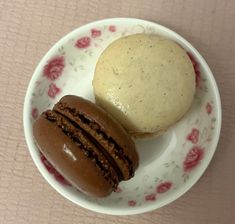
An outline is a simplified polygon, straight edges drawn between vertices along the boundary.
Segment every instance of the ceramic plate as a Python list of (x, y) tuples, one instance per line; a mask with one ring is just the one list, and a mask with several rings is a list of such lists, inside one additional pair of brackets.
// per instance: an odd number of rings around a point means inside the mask
[[(163, 206), (173, 201), (190, 189), (203, 173), (208, 165), (215, 151), (219, 136), (221, 124), (221, 108), (220, 99), (216, 83), (210, 70), (205, 61), (195, 48), (178, 34), (158, 24), (143, 20), (126, 18), (117, 18), (94, 22), (79, 28), (68, 34), (55, 44), (43, 58), (35, 70), (27, 91), (24, 108), (24, 126), (25, 134), (30, 153), (36, 165), (43, 176), (53, 188), (66, 198), (81, 206), (94, 211), (108, 214), (125, 215), (143, 213)], [(100, 199), (89, 197), (84, 195), (68, 184), (66, 180), (51, 166), (39, 152), (33, 140), (32, 131), (32, 124), (41, 112), (53, 106), (65, 94), (75, 94), (94, 101), (92, 86), (92, 80), (96, 63), (100, 54), (110, 43), (118, 38), (135, 33), (145, 33), (161, 35), (178, 42), (188, 53), (194, 65), (197, 83), (197, 90), (193, 106), (183, 119), (170, 129), (162, 136), (152, 140), (136, 141), (137, 148), (140, 156), (140, 165), (135, 175), (131, 180), (120, 183), (117, 192), (106, 198)]]

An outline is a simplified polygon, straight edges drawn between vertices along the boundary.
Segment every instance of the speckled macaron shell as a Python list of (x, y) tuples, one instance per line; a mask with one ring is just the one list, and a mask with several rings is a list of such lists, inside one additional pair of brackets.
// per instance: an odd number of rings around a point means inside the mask
[(93, 80), (93, 84), (94, 92), (97, 104), (113, 115), (126, 128), (129, 133), (135, 137), (147, 137), (159, 134), (178, 121), (189, 109), (193, 101), (195, 90), (195, 75), (193, 66), (185, 50), (176, 43), (159, 35), (136, 34), (120, 38), (108, 46), (101, 55), (97, 63)]

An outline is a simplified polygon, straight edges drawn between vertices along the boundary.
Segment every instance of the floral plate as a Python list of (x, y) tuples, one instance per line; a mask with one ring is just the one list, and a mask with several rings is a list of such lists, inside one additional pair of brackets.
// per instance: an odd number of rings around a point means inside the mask
[[(214, 154), (219, 138), (221, 123), (221, 104), (218, 89), (211, 71), (203, 58), (193, 46), (176, 33), (162, 26), (152, 22), (137, 19), (125, 18), (115, 18), (94, 22), (81, 27), (68, 34), (55, 44), (43, 58), (37, 67), (30, 82), (25, 99), (24, 108), (24, 130), (30, 153), (38, 169), (51, 186), (66, 198), (83, 207), (97, 212), (118, 215), (126, 215), (142, 213), (164, 206), (178, 198), (191, 188), (204, 172)], [(92, 81), (95, 65), (100, 54), (112, 41), (123, 36), (142, 32), (163, 35), (179, 43), (187, 52), (193, 63), (195, 71), (197, 84), (197, 90), (193, 106), (184, 118), (162, 136), (152, 140), (144, 141), (136, 141), (137, 148), (140, 156), (140, 165), (135, 175), (131, 180), (120, 183), (118, 190), (106, 198), (100, 199), (86, 196), (78, 191), (67, 182), (50, 164), (39, 152), (33, 140), (32, 129), (32, 124), (41, 112), (53, 106), (63, 95), (70, 94), (79, 95), (90, 100), (94, 101), (92, 86)]]

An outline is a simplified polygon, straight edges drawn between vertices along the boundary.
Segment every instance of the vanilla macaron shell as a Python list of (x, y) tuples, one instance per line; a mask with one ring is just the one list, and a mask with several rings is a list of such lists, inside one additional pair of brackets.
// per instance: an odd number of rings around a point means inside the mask
[(183, 48), (173, 41), (156, 35), (140, 34), (136, 34), (120, 38), (108, 46), (101, 55), (97, 63), (93, 80), (93, 85), (96, 103), (114, 116), (126, 129), (129, 133), (135, 137), (147, 137), (160, 134), (183, 117), (192, 104), (195, 92), (195, 75), (193, 66), (187, 54)]

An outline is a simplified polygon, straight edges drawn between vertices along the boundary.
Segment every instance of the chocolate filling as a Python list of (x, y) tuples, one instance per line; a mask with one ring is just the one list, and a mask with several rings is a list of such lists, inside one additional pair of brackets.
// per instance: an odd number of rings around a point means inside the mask
[(110, 136), (107, 135), (107, 134), (100, 125), (80, 112), (75, 109), (76, 108), (71, 108), (67, 105), (64, 103), (58, 103), (54, 108), (54, 110), (67, 117), (77, 123), (85, 132), (89, 133), (100, 147), (111, 163), (112, 164), (117, 164), (122, 173), (124, 180), (128, 179), (134, 175), (133, 165), (131, 160), (124, 153), (123, 148), (119, 146), (115, 140)]
[(101, 171), (102, 172), (105, 179), (109, 182), (113, 189), (116, 189), (119, 182), (119, 176), (110, 164), (108, 160), (106, 158), (100, 151), (93, 143), (87, 135), (79, 126), (75, 126), (74, 123), (69, 120), (69, 119), (55, 111), (47, 110), (49, 111), (44, 112), (43, 115), (46, 119), (50, 121), (55, 123), (58, 127), (62, 129), (63, 133), (64, 133), (72, 139), (75, 143), (83, 152), (88, 158), (90, 158)]

